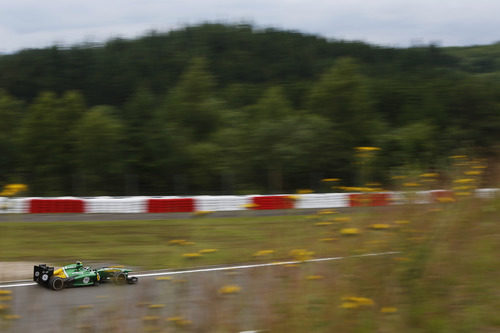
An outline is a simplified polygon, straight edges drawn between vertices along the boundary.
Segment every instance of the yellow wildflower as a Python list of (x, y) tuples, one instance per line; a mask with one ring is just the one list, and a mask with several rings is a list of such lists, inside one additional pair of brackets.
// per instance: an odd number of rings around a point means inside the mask
[(344, 216), (342, 217), (336, 217), (332, 219), (336, 222), (347, 222), (351, 221), (351, 217)]
[(192, 214), (195, 216), (203, 216), (208, 215), (213, 213), (213, 211), (196, 211)]
[(340, 306), (340, 308), (347, 309), (353, 309), (358, 307), (359, 305), (357, 303), (351, 302), (343, 302)]
[(191, 324), (192, 322), (189, 320), (183, 319), (185, 320), (181, 320), (174, 322), (179, 326), (186, 326)]
[(455, 194), (458, 196), (469, 196), (473, 193), (469, 192), (456, 192)]
[(148, 306), (148, 308), (153, 309), (157, 309), (164, 308), (165, 306), (165, 304), (152, 304)]
[(374, 305), (374, 301), (372, 299), (364, 297), (350, 296), (346, 297), (342, 297), (342, 300), (345, 301), (358, 304), (360, 306), (370, 306)]
[(334, 224), (331, 222), (318, 222), (314, 224), (316, 225), (314, 226), (326, 226)]
[(390, 314), (395, 313), (397, 312), (397, 308), (395, 307), (382, 307), (380, 311), (381, 313)]
[(184, 252), (183, 257), (190, 259), (193, 259), (198, 258), (202, 256), (200, 253), (185, 253)]
[(449, 157), (452, 159), (464, 159), (468, 157), (465, 155), (454, 155)]
[(379, 188), (361, 187), (338, 187), (341, 189), (345, 191), (352, 192), (373, 192), (381, 190)]
[(439, 174), (437, 173), (423, 173), (425, 174), (421, 174), (420, 177), (425, 178), (434, 178), (439, 176)]
[(471, 176), (475, 175), (481, 175), (482, 173), (482, 171), (476, 170), (472, 170), (470, 171), (463, 172), (465, 173), (463, 174)]
[(456, 191), (460, 191), (472, 189), (475, 187), (470, 185), (469, 185), (466, 185), (462, 186), (457, 186), (453, 187), (453, 190)]
[(377, 230), (381, 230), (388, 229), (391, 227), (387, 224), (373, 224), (369, 227), (372, 229)]
[(170, 317), (166, 318), (167, 321), (175, 323), (178, 326), (186, 326), (191, 324), (192, 323), (191, 321), (184, 318), (180, 316), (173, 316), (175, 317)]
[(236, 285), (226, 285), (219, 289), (219, 294), (233, 294), (238, 293), (241, 291), (241, 287), (240, 287)]
[(420, 186), (420, 184), (415, 182), (407, 182), (403, 184), (403, 186), (408, 187), (416, 187)]
[(296, 193), (299, 194), (309, 194), (314, 192), (313, 190), (309, 189), (300, 189), (296, 190)]
[(296, 195), (288, 195), (286, 198), (290, 200), (291, 200), (295, 201), (300, 199), (300, 196)]
[(337, 182), (341, 180), (338, 178), (326, 178), (321, 180), (324, 182)]
[(337, 240), (337, 238), (329, 237), (327, 238), (323, 238), (319, 240), (322, 242), (331, 242)]
[(242, 205), (242, 208), (253, 209), (253, 208), (257, 208), (259, 205), (255, 203), (250, 203)]
[(358, 228), (344, 228), (340, 230), (340, 233), (343, 235), (349, 236), (354, 235), (358, 235), (360, 233)]
[(303, 261), (311, 259), (314, 254), (315, 253), (311, 251), (307, 251), (306, 249), (294, 249), (289, 252), (289, 255), (298, 261)]
[(475, 181), (474, 179), (470, 178), (463, 178), (461, 179), (457, 179), (453, 181), (456, 183), (471, 183)]
[(21, 318), (21, 316), (19, 315), (11, 314), (7, 314), (9, 315), (4, 315), (3, 318), (7, 320), (16, 320)]
[(337, 213), (337, 211), (333, 209), (323, 209), (317, 212), (318, 215), (328, 215)]
[(10, 290), (0, 290), (0, 295), (11, 295), (12, 293), (12, 291)]
[(400, 175), (397, 175), (390, 177), (394, 180), (399, 180), (407, 178), (408, 177)]
[(253, 257), (254, 256), (256, 257), (267, 256), (272, 254), (276, 251), (272, 250), (261, 250), (254, 253)]
[(394, 223), (401, 225), (405, 224), (409, 224), (411, 222), (408, 220), (396, 220)]
[(0, 196), (13, 196), (19, 193), (20, 192), (25, 191), (27, 190), (27, 186), (24, 184), (8, 184), (6, 185), (5, 185), (3, 190), (4, 191), (0, 192)]
[(359, 152), (369, 152), (378, 151), (382, 149), (378, 147), (355, 147), (355, 149)]
[(321, 275), (309, 275), (305, 278), (308, 280), (319, 280), (325, 278)]
[(217, 249), (203, 249), (198, 252), (201, 254), (207, 254), (217, 252)]
[(457, 201), (452, 197), (448, 196), (444, 196), (446, 197), (438, 197), (437, 200), (438, 202), (443, 203), (448, 203)]

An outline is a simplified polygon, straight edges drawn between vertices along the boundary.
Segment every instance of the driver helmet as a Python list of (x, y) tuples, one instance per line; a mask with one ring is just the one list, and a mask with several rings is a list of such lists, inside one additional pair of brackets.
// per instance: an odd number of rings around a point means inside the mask
[(81, 261), (77, 261), (76, 264), (76, 268), (78, 269), (82, 267), (83, 265)]

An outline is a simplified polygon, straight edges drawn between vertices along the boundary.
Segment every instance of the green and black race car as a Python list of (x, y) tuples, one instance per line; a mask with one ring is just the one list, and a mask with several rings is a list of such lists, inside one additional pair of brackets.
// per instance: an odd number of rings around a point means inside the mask
[(127, 274), (132, 270), (123, 268), (119, 266), (104, 267), (96, 269), (88, 267), (84, 267), (82, 263), (78, 261), (74, 264), (67, 265), (58, 269), (42, 264), (34, 266), (34, 273), (33, 277), (34, 281), (41, 285), (45, 286), (54, 290), (60, 290), (67, 287), (96, 286), (103, 282), (111, 281), (117, 284), (124, 284), (126, 283), (133, 284), (138, 281), (138, 277), (131, 277)]

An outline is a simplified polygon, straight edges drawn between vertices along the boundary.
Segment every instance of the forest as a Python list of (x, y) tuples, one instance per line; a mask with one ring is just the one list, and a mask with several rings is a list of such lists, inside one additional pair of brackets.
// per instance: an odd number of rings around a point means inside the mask
[[(88, 43), (69, 47), (55, 46), (42, 49), (27, 49), (0, 57), (0, 184), (23, 183), (28, 185), (28, 195), (50, 196), (235, 194), (256, 193), (292, 193), (299, 189), (326, 190), (322, 178), (338, 178), (343, 186), (362, 186), (367, 182), (379, 182), (387, 189), (394, 185), (392, 177), (404, 173), (435, 172), (449, 169), (451, 155), (465, 154), (494, 163), (498, 161), (500, 144), (500, 44), (464, 47), (441, 47), (437, 45), (420, 45), (407, 48), (384, 47), (357, 41), (334, 40), (298, 32), (256, 28), (250, 25), (202, 24), (168, 32), (152, 31), (137, 39), (114, 39), (102, 44)], [(377, 147), (368, 161), (361, 161), (357, 147)]]

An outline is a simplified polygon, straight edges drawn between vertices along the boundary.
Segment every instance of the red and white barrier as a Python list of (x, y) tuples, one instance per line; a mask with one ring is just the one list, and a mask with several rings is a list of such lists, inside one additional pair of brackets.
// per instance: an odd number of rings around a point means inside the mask
[(58, 198), (54, 199), (38, 198), (31, 199), (29, 202), (29, 213), (86, 213), (85, 202), (83, 199), (67, 197), (68, 198)]
[(195, 211), (233, 211), (246, 210), (252, 202), (252, 196), (222, 195), (224, 196), (198, 196), (194, 197), (195, 203)]
[(0, 214), (4, 213), (8, 214), (13, 213), (28, 213), (29, 211), (30, 202), (31, 198), (15, 198), (11, 199), (3, 197), (0, 197)]
[(343, 193), (333, 193), (317, 194), (311, 193), (313, 194), (306, 194), (298, 195), (298, 199), (296, 200), (295, 207), (299, 209), (307, 209), (316, 208), (320, 209), (325, 208), (336, 208), (349, 207), (349, 194)]
[(168, 197), (163, 198), (151, 198), (147, 199), (147, 207), (146, 212), (151, 213), (165, 213), (188, 212), (195, 212), (195, 207), (194, 198)]
[(103, 197), (84, 199), (86, 203), (86, 213), (146, 213), (146, 203), (147, 197), (131, 197), (125, 198)]
[[(395, 204), (424, 204), (453, 201), (455, 194), (448, 190), (434, 190), (430, 191), (402, 192), (356, 193), (325, 193), (321, 194), (281, 195), (205, 196), (183, 197), (170, 196), (164, 197), (107, 197), (85, 198), (66, 197), (52, 198), (10, 198), (0, 197), (0, 213), (185, 213), (201, 211), (229, 211), (252, 210), (301, 209), (312, 209), (375, 206), (383, 206)], [(479, 198), (493, 198), (500, 194), (500, 189), (479, 189), (475, 191), (475, 196)]]

